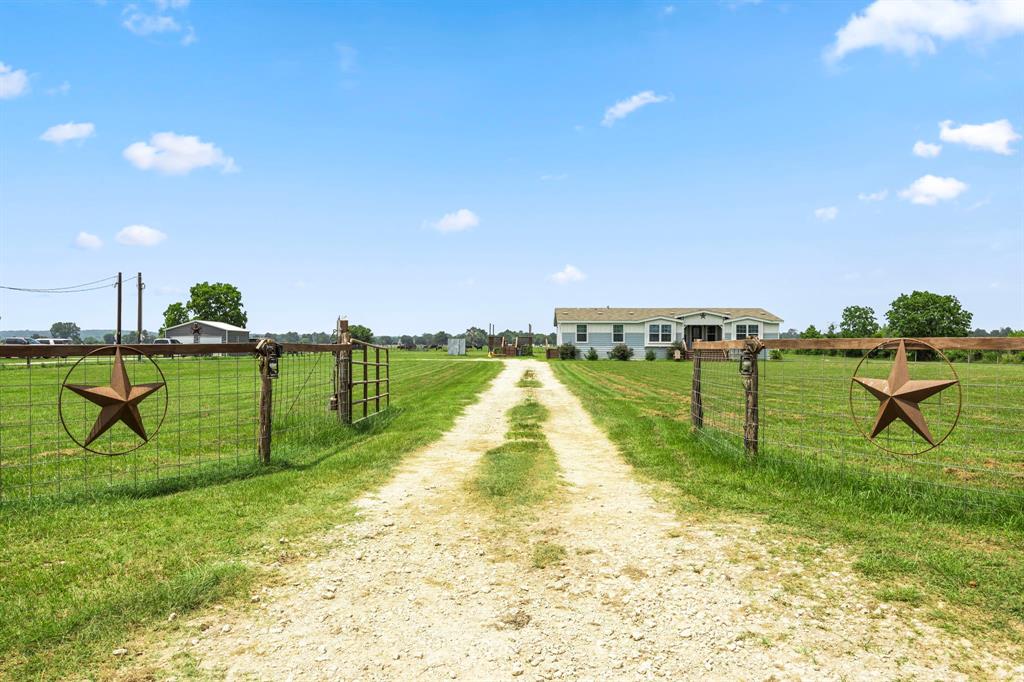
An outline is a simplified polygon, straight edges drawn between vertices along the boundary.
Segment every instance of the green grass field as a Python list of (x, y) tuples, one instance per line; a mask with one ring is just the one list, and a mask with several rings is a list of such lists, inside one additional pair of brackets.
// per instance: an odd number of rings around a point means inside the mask
[[(754, 514), (782, 531), (841, 546), (852, 555), (857, 569), (876, 584), (879, 599), (901, 599), (922, 605), (942, 625), (988, 636), (997, 631), (1011, 641), (1024, 642), (1024, 507), (1019, 496), (1024, 486), (1018, 474), (1022, 461), (1020, 408), (1024, 403), (1024, 368), (1019, 365), (958, 365), (965, 391), (963, 420), (948, 445), (932, 452), (924, 463), (910, 463), (874, 452), (872, 444), (854, 440), (848, 412), (850, 359), (824, 356), (787, 356), (783, 361), (768, 361), (762, 380), (762, 435), (768, 444), (754, 460), (742, 453), (742, 391), (736, 363), (705, 363), (705, 438), (695, 437), (690, 422), (691, 363), (659, 362), (552, 362), (552, 366), (640, 473), (673, 484), (676, 504), (685, 514)], [(999, 474), (963, 479), (963, 473), (988, 468)], [(912, 366), (915, 377), (939, 370)]]
[[(239, 413), (248, 411), (254, 396), (232, 357), (182, 361), (168, 376), (172, 395), (202, 380), (203, 394), (183, 403), (183, 413), (195, 418), (157, 438), (182, 438), (182, 446), (167, 450), (183, 461), (154, 463), (152, 453), (118, 458), (97, 458), (90, 464), (61, 462), (63, 473), (82, 465), (97, 473), (89, 489), (106, 491), (89, 495), (64, 488), (58, 496), (4, 504), (0, 516), (0, 679), (61, 679), (77, 675), (118, 646), (133, 628), (226, 596), (241, 594), (259, 575), (261, 566), (316, 546), (316, 533), (352, 518), (349, 502), (363, 491), (384, 481), (404, 455), (440, 437), (459, 413), (500, 370), (500, 363), (416, 361), (392, 354), (393, 406), (390, 411), (349, 428), (339, 425), (324, 403), (330, 375), (307, 358), (284, 357), (281, 378), (275, 384), (275, 414), (281, 415), (270, 467), (256, 467), (250, 440), (239, 441), (237, 454), (221, 442), (218, 451), (208, 452), (218, 414), (225, 434), (237, 404)], [(10, 387), (25, 381), (24, 369), (0, 368), (4, 406), (3, 447), (21, 437), (6, 406), (20, 394)], [(49, 369), (53, 376), (38, 381), (33, 367), (33, 401), (55, 396), (58, 368)], [(24, 468), (6, 470), (7, 482), (23, 483)], [(218, 386), (233, 396), (218, 403), (212, 396)], [(239, 390), (225, 384), (238, 376)]]

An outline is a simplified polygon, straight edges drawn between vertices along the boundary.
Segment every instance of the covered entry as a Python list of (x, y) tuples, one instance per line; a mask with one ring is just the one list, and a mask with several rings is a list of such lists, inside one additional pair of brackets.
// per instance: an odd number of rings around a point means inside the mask
[(687, 348), (692, 348), (692, 342), (697, 340), (708, 341), (720, 341), (724, 338), (721, 325), (685, 325), (684, 339)]

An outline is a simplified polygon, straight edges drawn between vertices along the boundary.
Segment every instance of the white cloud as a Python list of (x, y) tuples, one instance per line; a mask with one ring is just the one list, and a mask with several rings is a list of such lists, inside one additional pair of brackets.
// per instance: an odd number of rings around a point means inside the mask
[(554, 282), (561, 285), (584, 280), (587, 276), (576, 267), (568, 263), (562, 270), (550, 276), (550, 279)]
[(182, 27), (172, 16), (158, 14), (154, 15), (141, 12), (136, 5), (129, 5), (124, 8), (122, 26), (136, 35), (144, 36), (156, 33), (175, 32), (181, 31)]
[(70, 91), (71, 87), (70, 83), (67, 81), (63, 81), (60, 85), (46, 90), (46, 94), (51, 96), (56, 95), (66, 95)]
[[(1010, 122), (1006, 118), (988, 123), (975, 125), (967, 124), (955, 128), (953, 122), (948, 120), (940, 123), (940, 138), (944, 141), (956, 144), (964, 144), (973, 149), (987, 150), (1002, 155), (1011, 155), (1016, 151), (1010, 148), (1010, 143), (1021, 139), (1021, 135), (1015, 132)], [(1021, 6), (1021, 13), (1024, 14), (1024, 6)]]
[(941, 153), (942, 147), (941, 145), (928, 143), (919, 140), (914, 145), (912, 149), (914, 155), (924, 158), (932, 158), (937, 157)]
[(938, 202), (955, 198), (968, 189), (967, 184), (955, 178), (950, 177), (946, 178), (934, 176), (929, 174), (921, 177), (915, 181), (907, 188), (899, 193), (901, 197), (910, 201), (915, 204), (926, 205), (934, 205)]
[(61, 144), (71, 140), (80, 140), (93, 136), (95, 132), (95, 127), (93, 123), (78, 123), (70, 122), (68, 123), (55, 125), (46, 130), (40, 137), (41, 140), (57, 144)]
[(116, 236), (116, 241), (122, 245), (151, 247), (157, 245), (166, 239), (167, 235), (161, 231), (145, 225), (129, 225), (118, 232)]
[(136, 167), (142, 170), (156, 170), (165, 174), (178, 175), (186, 174), (198, 168), (219, 166), (224, 173), (236, 172), (238, 169), (233, 159), (212, 143), (203, 142), (197, 136), (178, 135), (172, 132), (163, 132), (152, 135), (149, 143), (137, 142), (130, 145), (123, 152), (123, 156)]
[(79, 232), (74, 241), (76, 246), (83, 249), (96, 250), (102, 247), (103, 243), (101, 239), (96, 235), (83, 231)]
[(837, 62), (846, 55), (857, 50), (874, 47), (911, 56), (921, 52), (933, 55), (937, 50), (936, 41), (972, 40), (986, 43), (1024, 30), (1024, 13), (1018, 0), (876, 0), (860, 14), (852, 16), (846, 25), (836, 32), (836, 42), (825, 51), (825, 59), (830, 62)]
[(650, 90), (646, 90), (636, 94), (624, 100), (619, 101), (607, 109), (601, 123), (603, 126), (610, 127), (618, 120), (624, 118), (633, 112), (647, 105), (664, 102), (668, 100), (667, 96), (658, 95)]
[(869, 202), (877, 202), (885, 200), (889, 194), (887, 188), (879, 191), (870, 193), (860, 193), (856, 196), (860, 201)]
[(28, 76), (25, 70), (21, 69), (16, 70), (4, 63), (0, 61), (0, 99), (13, 99), (27, 92), (28, 88)]
[(468, 209), (463, 208), (451, 213), (446, 214), (440, 219), (433, 224), (433, 228), (443, 233), (464, 231), (470, 229), (479, 225), (480, 219), (475, 213)]
[(183, 46), (191, 45), (197, 41), (195, 29), (190, 25), (184, 26), (168, 12), (184, 10), (190, 4), (188, 0), (155, 0), (154, 4), (156, 12), (151, 14), (139, 8), (137, 4), (127, 4), (122, 12), (122, 25), (131, 32), (137, 35), (143, 36), (162, 33), (176, 33), (184, 30), (185, 34), (180, 41)]
[(677, 9), (675, 5), (670, 4), (663, 7), (661, 12), (663, 16), (670, 16), (675, 13)]
[(827, 222), (835, 220), (840, 210), (834, 206), (815, 209), (814, 216), (819, 220)]

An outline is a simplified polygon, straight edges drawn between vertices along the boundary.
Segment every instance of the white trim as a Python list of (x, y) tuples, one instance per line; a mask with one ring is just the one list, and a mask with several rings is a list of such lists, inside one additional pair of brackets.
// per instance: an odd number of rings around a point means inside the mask
[[(652, 325), (648, 323), (645, 326), (644, 330), (645, 346), (666, 346), (671, 345), (676, 332), (675, 329), (675, 324), (660, 324)], [(650, 326), (655, 326), (659, 327), (658, 333), (659, 341), (650, 341)], [(664, 327), (669, 327), (669, 341), (664, 341), (660, 339), (664, 336)], [(676, 320), (671, 320), (671, 322), (675, 323), (679, 322)]]
[(766, 319), (753, 316), (742, 316), (744, 317), (730, 318), (729, 321), (731, 323), (741, 322), (747, 320), (752, 320), (768, 324), (781, 324), (781, 322)]
[(717, 317), (723, 320), (723, 321), (733, 319), (727, 314), (719, 312), (715, 312), (710, 310), (704, 309), (686, 313), (675, 319), (681, 320), (695, 316), (699, 318), (703, 314)]

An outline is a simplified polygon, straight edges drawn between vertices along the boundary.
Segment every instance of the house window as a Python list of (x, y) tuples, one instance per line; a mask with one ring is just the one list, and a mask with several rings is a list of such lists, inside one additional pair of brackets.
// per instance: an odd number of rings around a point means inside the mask
[(624, 325), (620, 324), (616, 324), (612, 326), (612, 340), (614, 344), (624, 343), (625, 338), (624, 333)]
[(672, 325), (668, 324), (661, 325), (655, 324), (651, 324), (649, 327), (649, 334), (648, 338), (650, 343), (670, 343), (672, 339)]
[(735, 328), (735, 337), (737, 340), (744, 339), (748, 337), (757, 337), (759, 334), (759, 325), (755, 324), (743, 325), (738, 324)]
[(578, 324), (576, 327), (576, 343), (588, 343), (588, 326), (585, 324)]

